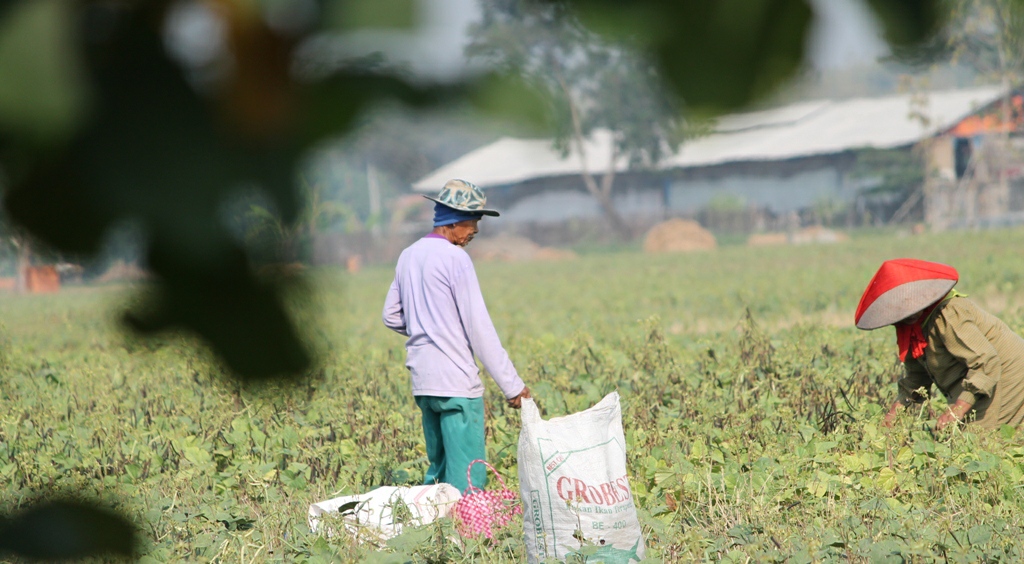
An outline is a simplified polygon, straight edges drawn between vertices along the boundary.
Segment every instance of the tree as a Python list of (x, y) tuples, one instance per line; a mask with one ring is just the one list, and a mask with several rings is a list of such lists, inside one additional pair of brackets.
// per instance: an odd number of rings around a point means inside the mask
[(242, 218), (234, 218), (240, 223), (246, 239), (253, 248), (265, 247), (274, 260), (292, 263), (309, 258), (304, 251), (317, 236), (341, 224), (360, 223), (352, 209), (341, 200), (324, 198), (325, 189), (323, 183), (313, 183), (303, 182), (306, 193), (305, 203), (298, 217), (293, 222), (284, 221), (278, 214), (259, 203), (250, 203)]
[[(1019, 0), (962, 0), (949, 2), (950, 16), (946, 29), (946, 37), (953, 59), (965, 61), (984, 78), (1003, 85), (1004, 93), (1000, 108), (1003, 124), (1011, 124), (1011, 104), (1012, 88), (1019, 87), (1024, 81), (1024, 6)], [(1010, 131), (1004, 130), (1004, 144)]]
[[(581, 176), (586, 189), (597, 201), (612, 227), (625, 239), (633, 235), (613, 203), (612, 194), (617, 167), (626, 159), (630, 167), (652, 167), (668, 152), (677, 149), (679, 137), (679, 112), (671, 95), (663, 89), (653, 65), (638, 55), (629, 45), (611, 43), (583, 27), (563, 3), (537, 5), (523, 0), (504, 0), (499, 2), (482, 2), (483, 19), (472, 28), (467, 54), (509, 72), (519, 73), (543, 91), (549, 101), (556, 146), (567, 156), (571, 151), (579, 156), (582, 164)], [(604, 175), (589, 169), (586, 141), (600, 130), (608, 131), (612, 137)]]
[(1007, 87), (1018, 85), (1024, 80), (1024, 60), (1020, 57), (1024, 49), (1024, 6), (1018, 0), (951, 0), (947, 2), (950, 17), (939, 40), (945, 43), (952, 59), (967, 62), (981, 77), (990, 81), (997, 81)]
[(1009, 139), (1011, 131), (1020, 130), (1023, 111), (1012, 102), (1016, 96), (1019, 103), (1019, 92), (1015, 91), (1024, 81), (1024, 4), (1016, 0), (946, 0), (941, 4), (946, 13), (945, 24), (937, 35), (928, 42), (897, 51), (897, 56), (922, 64), (934, 64), (948, 61), (970, 67), (983, 82), (1001, 84), (1004, 92), (999, 105), (982, 118), (978, 131), (986, 133), (989, 140), (978, 151), (970, 150), (965, 170), (958, 171), (956, 185), (948, 187), (957, 198), (964, 198), (955, 208), (957, 214), (962, 213), (968, 222), (974, 222), (980, 201), (987, 202), (987, 213), (1004, 213), (1009, 202), (1009, 183), (1006, 165), (1020, 160), (1019, 151), (1012, 146)]

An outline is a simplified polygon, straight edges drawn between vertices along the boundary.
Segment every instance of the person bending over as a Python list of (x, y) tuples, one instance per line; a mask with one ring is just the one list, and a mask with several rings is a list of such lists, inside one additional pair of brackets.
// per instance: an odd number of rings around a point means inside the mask
[(899, 356), (905, 367), (905, 374), (898, 382), (898, 395), (884, 419), (884, 425), (891, 425), (898, 412), (910, 404), (923, 402), (922, 389), (929, 393), (933, 384), (945, 395), (950, 408), (937, 419), (936, 428), (941, 429), (955, 422), (966, 421), (984, 428), (996, 428), (1004, 424), (1019, 425), (1024, 419), (1024, 339), (1014, 333), (1005, 323), (953, 289), (959, 278), (957, 271), (949, 265), (913, 259), (897, 259), (884, 262), (869, 283), (859, 303), (855, 317), (856, 327), (869, 330), (889, 325), (895, 326)]

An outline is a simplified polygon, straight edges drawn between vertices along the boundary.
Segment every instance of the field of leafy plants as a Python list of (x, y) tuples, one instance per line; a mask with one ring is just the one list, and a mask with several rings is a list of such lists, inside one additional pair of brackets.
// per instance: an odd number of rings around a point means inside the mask
[[(907, 256), (950, 263), (962, 272), (958, 289), (1024, 332), (1024, 229), (915, 236), (864, 233), (838, 245), (779, 248), (730, 247), (689, 255), (595, 254), (558, 264), (477, 265), (485, 297), (504, 344), (547, 417), (585, 409), (613, 389), (622, 394), (631, 483), (653, 561), (799, 562), (1024, 561), (1024, 432), (1007, 427), (991, 433), (957, 430), (936, 434), (930, 430), (942, 398), (906, 414), (892, 430), (880, 427), (882, 410), (893, 399), (899, 370), (892, 331), (859, 332), (851, 324), (859, 293), (883, 259)], [(403, 340), (380, 325), (380, 307), (393, 271), (382, 266), (351, 275), (328, 271), (310, 273), (307, 294), (294, 298), (295, 314), (319, 358), (318, 368), (296, 383), (244, 388), (224, 376), (215, 359), (185, 335), (142, 339), (121, 333), (117, 319), (138, 287), (72, 287), (55, 296), (1, 296), (0, 308), (0, 510), (8, 512), (44, 495), (75, 494), (111, 505), (130, 515), (140, 528), (142, 561), (305, 562), (524, 562), (521, 521), (514, 522), (493, 544), (458, 537), (450, 521), (408, 531), (382, 548), (310, 533), (305, 516), (310, 503), (383, 485), (417, 484), (426, 466), (420, 425), (403, 364)], [(515, 487), (518, 418), (488, 381), (489, 458)]]

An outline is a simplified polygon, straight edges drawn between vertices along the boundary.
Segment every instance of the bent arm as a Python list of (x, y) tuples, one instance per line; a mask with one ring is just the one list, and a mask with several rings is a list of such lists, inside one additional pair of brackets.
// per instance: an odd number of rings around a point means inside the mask
[(963, 361), (968, 369), (967, 375), (963, 379), (954, 389), (951, 400), (961, 400), (973, 405), (979, 396), (991, 397), (1001, 376), (1002, 368), (1001, 361), (995, 348), (973, 319), (963, 316), (948, 324), (942, 340), (950, 354)]
[(898, 382), (898, 392), (896, 403), (906, 406), (912, 403), (920, 403), (924, 401), (924, 396), (920, 394), (919, 389), (924, 388), (925, 392), (930, 392), (933, 383), (931, 378), (924, 367), (918, 359), (911, 358), (909, 354), (904, 364), (905, 374)]
[(408, 336), (408, 335), (397, 277), (391, 285), (386, 297), (382, 315), (382, 319), (385, 326), (401, 335)]
[(507, 353), (502, 345), (488, 313), (473, 266), (469, 264), (453, 282), (453, 293), (462, 323), (472, 350), (490, 374), (507, 399), (516, 398), (525, 389), (525, 385), (519, 376)]
[(926, 393), (931, 391), (932, 381), (926, 370), (918, 360), (908, 356), (904, 363), (905, 375), (897, 382), (898, 388), (897, 397), (886, 414), (883, 421), (884, 426), (891, 426), (899, 412), (911, 404), (924, 402), (924, 397), (918, 390), (923, 388)]

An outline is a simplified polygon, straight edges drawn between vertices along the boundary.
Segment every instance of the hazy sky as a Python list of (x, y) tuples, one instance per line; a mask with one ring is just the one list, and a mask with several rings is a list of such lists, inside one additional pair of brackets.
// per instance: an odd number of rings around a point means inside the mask
[(816, 13), (816, 22), (808, 39), (809, 62), (818, 69), (835, 69), (853, 65), (870, 63), (888, 52), (888, 48), (880, 36), (879, 26), (873, 15), (861, 0), (809, 0)]
[[(444, 80), (454, 78), (468, 70), (463, 52), (467, 40), (466, 27), (479, 16), (478, 0), (418, 0), (420, 25), (417, 29), (388, 32), (377, 31), (350, 34), (328, 40), (329, 46), (320, 43), (317, 48), (327, 47), (342, 59), (354, 52), (384, 51), (392, 61), (400, 61), (417, 75), (427, 78)], [(847, 66), (870, 63), (888, 50), (880, 38), (874, 17), (861, 0), (809, 0), (817, 16), (808, 38), (808, 63), (819, 69), (833, 69)]]

